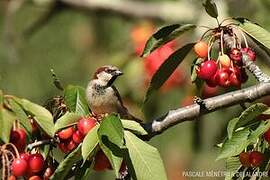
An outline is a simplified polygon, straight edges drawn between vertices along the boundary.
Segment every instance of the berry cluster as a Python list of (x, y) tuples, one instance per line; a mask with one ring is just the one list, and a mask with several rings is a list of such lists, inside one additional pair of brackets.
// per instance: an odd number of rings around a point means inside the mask
[[(249, 56), (250, 60), (255, 61), (256, 59), (256, 54), (252, 49), (248, 47), (247, 42), (245, 48), (241, 48), (241, 42), (238, 42), (238, 39), (232, 28), (226, 26), (211, 32), (213, 33), (212, 37), (209, 41), (209, 44), (203, 41), (200, 41), (195, 44), (194, 49), (195, 52), (202, 62), (199, 65), (196, 70), (197, 76), (201, 79), (205, 81), (208, 86), (213, 87), (220, 86), (225, 88), (232, 87), (240, 88), (242, 83), (244, 83), (247, 81), (248, 77), (243, 66), (242, 59), (242, 54), (245, 53)], [(213, 45), (217, 40), (219, 44), (218, 52), (218, 56), (216, 59), (211, 57), (211, 52)], [(234, 40), (234, 45), (232, 49), (224, 41), (224, 35), (231, 36)]]
[[(247, 151), (249, 152), (244, 152), (240, 153), (239, 158), (239, 159), (241, 163), (244, 167), (260, 167), (262, 164), (265, 158), (263, 153), (258, 151)], [(265, 132), (263, 136), (264, 140), (270, 143), (270, 129), (267, 129), (269, 130)]]
[(249, 152), (244, 152), (240, 153), (239, 158), (239, 159), (241, 163), (244, 167), (257, 167), (261, 166), (264, 160), (264, 154), (258, 151), (253, 151)]
[[(68, 153), (75, 149), (83, 140), (86, 135), (96, 126), (97, 122), (96, 118), (92, 117), (81, 117), (78, 121), (76, 125), (77, 126), (74, 126), (63, 129), (57, 133), (58, 138), (59, 136), (60, 142), (58, 145), (62, 152), (67, 153)], [(97, 171), (103, 171), (107, 169), (112, 169), (112, 167), (108, 159), (102, 150), (99, 150), (96, 154), (94, 158), (94, 164), (93, 169)]]
[(57, 133), (58, 138), (59, 136), (60, 142), (58, 145), (62, 152), (67, 153), (68, 153), (73, 150), (82, 142), (84, 138), (91, 129), (96, 126), (97, 120), (93, 117), (83, 117), (79, 119), (76, 125), (77, 126), (74, 126), (63, 129)]
[(45, 180), (49, 180), (50, 177), (53, 173), (53, 168), (49, 166), (48, 165), (41, 154), (39, 153), (30, 154), (28, 153), (21, 153), (19, 157), (13, 160), (12, 164), (11, 165), (11, 172), (12, 176), (11, 176), (13, 179), (17, 177), (24, 177), (29, 179), (30, 180), (40, 180), (44, 179)]

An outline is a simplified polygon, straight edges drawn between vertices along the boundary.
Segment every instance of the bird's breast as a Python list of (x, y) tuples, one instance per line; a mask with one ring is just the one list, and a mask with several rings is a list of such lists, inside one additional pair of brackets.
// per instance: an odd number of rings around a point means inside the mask
[(97, 114), (101, 114), (108, 113), (117, 112), (117, 111), (119, 104), (118, 100), (113, 89), (109, 87), (110, 88), (103, 89), (93, 88), (89, 90), (88, 89), (87, 96), (88, 101), (91, 111), (92, 111)]

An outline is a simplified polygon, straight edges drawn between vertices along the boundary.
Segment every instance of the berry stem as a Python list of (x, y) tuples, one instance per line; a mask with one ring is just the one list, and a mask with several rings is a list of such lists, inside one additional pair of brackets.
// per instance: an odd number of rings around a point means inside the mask
[(239, 29), (239, 31), (242, 36), (243, 37), (246, 48), (250, 47), (248, 45), (248, 44), (247, 40), (245, 36), (245, 35), (242, 30)]
[(208, 44), (209, 44), (208, 51), (208, 58), (206, 59), (210, 60), (210, 52), (214, 42), (213, 39), (215, 37), (212, 36), (209, 41)]
[(1, 148), (2, 153), (3, 151), (7, 150), (8, 145), (9, 146), (13, 149), (11, 150), (15, 150), (14, 151), (16, 155), (16, 156), (14, 157), (19, 158), (19, 156), (20, 156), (18, 151), (16, 147), (16, 146), (11, 143), (6, 143), (8, 144), (4, 144)]
[(224, 44), (223, 40), (223, 37), (224, 33), (222, 29), (221, 31), (220, 40), (221, 54), (222, 56), (224, 53), (224, 47), (223, 42)]
[(215, 18), (219, 28), (221, 24), (220, 23), (218, 19), (219, 18)]
[(7, 167), (6, 172), (8, 178), (10, 175), (10, 166), (8, 157), (6, 153), (4, 153), (4, 155), (6, 162), (6, 169)]
[(57, 141), (56, 140), (52, 138), (53, 139), (48, 139), (40, 141), (35, 142), (30, 144), (28, 144), (27, 149), (31, 150), (36, 147), (49, 144), (53, 144)]

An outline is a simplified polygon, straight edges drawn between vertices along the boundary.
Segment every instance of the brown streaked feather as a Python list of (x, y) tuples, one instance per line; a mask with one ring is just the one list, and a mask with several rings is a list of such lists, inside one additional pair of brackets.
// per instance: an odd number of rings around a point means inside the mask
[(94, 74), (94, 79), (95, 79), (99, 78), (96, 76), (103, 71), (104, 71), (108, 68), (105, 66), (101, 66), (103, 67), (98, 68)]
[(121, 108), (118, 109), (118, 113), (120, 114), (121, 118), (123, 118), (129, 120), (135, 120), (135, 121), (140, 123), (143, 121), (135, 117), (129, 113), (127, 108), (124, 105), (119, 92), (114, 85), (110, 86), (112, 87), (114, 91), (117, 98), (121, 105)]

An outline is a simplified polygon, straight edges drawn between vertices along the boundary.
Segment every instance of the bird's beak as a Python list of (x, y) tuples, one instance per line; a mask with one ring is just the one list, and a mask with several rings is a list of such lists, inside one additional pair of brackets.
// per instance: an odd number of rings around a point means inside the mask
[(123, 72), (119, 71), (121, 70), (116, 70), (118, 71), (115, 71), (113, 75), (115, 76), (119, 76), (123, 75)]

